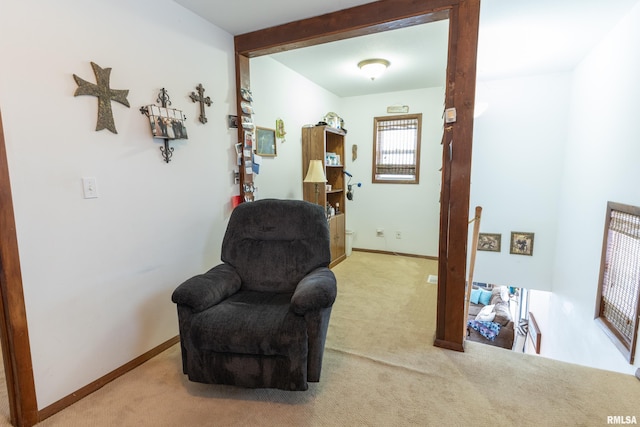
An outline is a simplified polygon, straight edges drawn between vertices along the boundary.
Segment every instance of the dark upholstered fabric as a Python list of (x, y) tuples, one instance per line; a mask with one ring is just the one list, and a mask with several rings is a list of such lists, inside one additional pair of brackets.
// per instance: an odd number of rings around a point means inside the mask
[(297, 315), (289, 310), (291, 294), (272, 293), (249, 291), (240, 291), (212, 308), (194, 316), (191, 327), (190, 338), (196, 347), (201, 349), (222, 352), (246, 354), (279, 355), (287, 355), (291, 346), (304, 342), (306, 347), (307, 334), (304, 317)]
[(240, 288), (241, 284), (240, 277), (230, 265), (220, 264), (210, 270), (204, 274), (195, 276), (181, 284), (174, 292), (172, 298), (175, 303), (188, 306), (195, 312), (199, 312), (216, 304), (237, 292)]
[(327, 268), (321, 267), (311, 272), (300, 281), (291, 299), (291, 308), (296, 314), (303, 315), (308, 312), (325, 308), (331, 307), (336, 297), (337, 289), (335, 285), (335, 278), (332, 272)]
[(330, 260), (330, 248), (328, 226), (323, 209), (317, 205), (301, 201), (271, 199), (242, 204), (233, 210), (222, 245), (222, 264), (187, 280), (174, 291), (172, 299), (177, 305), (182, 354), (183, 370), (192, 381), (235, 385), (256, 388), (276, 388), (288, 390), (307, 390), (307, 381), (319, 382), (325, 341), (331, 310), (337, 291), (335, 276), (328, 267)]
[(221, 257), (222, 261), (234, 267), (241, 277), (243, 289), (272, 292), (292, 292), (303, 277), (315, 268), (329, 265), (330, 259), (329, 231), (323, 209), (319, 206), (304, 201), (286, 200), (261, 200), (263, 201), (242, 204), (236, 207), (230, 220), (223, 240)]

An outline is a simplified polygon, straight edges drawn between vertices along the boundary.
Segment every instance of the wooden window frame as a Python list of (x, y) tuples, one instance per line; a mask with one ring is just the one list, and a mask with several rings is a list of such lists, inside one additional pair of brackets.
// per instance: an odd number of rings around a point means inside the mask
[[(598, 290), (596, 298), (595, 320), (602, 328), (607, 335), (621, 352), (630, 364), (634, 363), (635, 352), (637, 344), (638, 331), (640, 311), (640, 286), (637, 290), (635, 296), (632, 293), (631, 297), (636, 299), (630, 303), (635, 305), (635, 313), (631, 314), (630, 318), (632, 333), (632, 337), (628, 340), (615, 324), (608, 320), (605, 314), (605, 304), (603, 300), (605, 288), (605, 277), (608, 272), (608, 259), (610, 227), (612, 215), (612, 211), (617, 211), (626, 214), (640, 217), (640, 207), (633, 206), (612, 202), (607, 203), (601, 261), (601, 266), (599, 276)], [(632, 265), (631, 268), (635, 267), (640, 269), (640, 260), (637, 265)]]
[[(388, 116), (384, 116), (374, 117), (373, 138), (372, 174), (372, 183), (397, 184), (419, 184), (420, 160), (422, 128), (422, 113), (414, 114)], [(379, 178), (377, 173), (378, 157), (378, 147), (379, 143), (378, 138), (378, 123), (387, 121), (402, 120), (413, 120), (413, 119), (417, 120), (417, 129), (415, 149), (415, 171), (413, 179)]]

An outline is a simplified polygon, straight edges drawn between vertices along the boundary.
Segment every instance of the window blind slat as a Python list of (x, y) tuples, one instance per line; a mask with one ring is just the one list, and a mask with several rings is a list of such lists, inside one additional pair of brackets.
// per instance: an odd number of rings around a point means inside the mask
[(416, 179), (417, 173), (417, 157), (419, 138), (418, 132), (420, 127), (419, 119), (417, 118), (376, 120), (376, 134), (374, 168), (374, 173), (375, 177), (383, 175), (392, 179), (397, 176), (409, 180)]

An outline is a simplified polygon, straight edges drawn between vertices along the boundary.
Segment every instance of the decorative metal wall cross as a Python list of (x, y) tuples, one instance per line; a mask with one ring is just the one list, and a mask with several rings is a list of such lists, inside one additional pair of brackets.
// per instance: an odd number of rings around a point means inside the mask
[(153, 137), (164, 139), (164, 147), (159, 147), (165, 162), (169, 163), (173, 154), (174, 148), (169, 146), (169, 140), (180, 139), (187, 139), (188, 137), (185, 125), (185, 117), (180, 109), (168, 108), (171, 103), (169, 94), (163, 87), (160, 91), (156, 102), (160, 103), (160, 106), (152, 104), (140, 108), (140, 112), (148, 117)]
[(209, 120), (206, 117), (205, 112), (204, 105), (211, 106), (212, 102), (209, 96), (205, 98), (203, 94), (205, 90), (200, 83), (196, 88), (199, 94), (193, 92), (189, 95), (193, 102), (200, 102), (200, 112), (199, 121), (204, 124)]
[(113, 133), (117, 134), (113, 117), (111, 106), (111, 101), (116, 101), (128, 107), (130, 107), (127, 97), (129, 90), (115, 90), (110, 88), (110, 76), (111, 68), (103, 68), (92, 62), (90, 62), (95, 74), (97, 84), (90, 83), (74, 74), (72, 75), (78, 86), (73, 96), (86, 95), (96, 96), (98, 99), (98, 116), (97, 120), (96, 131), (107, 129)]

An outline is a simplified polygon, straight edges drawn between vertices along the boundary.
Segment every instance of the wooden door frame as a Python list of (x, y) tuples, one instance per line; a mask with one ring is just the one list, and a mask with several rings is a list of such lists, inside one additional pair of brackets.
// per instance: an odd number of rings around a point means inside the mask
[(38, 414), (34, 380), (25, 306), (19, 257), (12, 197), (1, 112), (0, 115), (0, 340), (2, 347), (11, 421), (14, 426), (32, 426), (38, 422)]
[[(457, 121), (445, 125), (443, 136), (443, 157), (438, 264), (438, 287), (436, 337), (435, 346), (464, 352), (464, 309), (472, 143), (473, 117), (475, 98), (476, 68), (480, 0), (381, 0), (348, 9), (236, 36), (235, 42), (237, 111), (240, 112), (241, 88), (251, 89), (249, 58), (288, 50), (441, 20), (449, 18), (449, 36), (445, 108), (456, 108)], [(243, 128), (238, 126), (238, 141), (244, 141)], [(243, 194), (244, 177), (241, 172), (240, 194)]]

